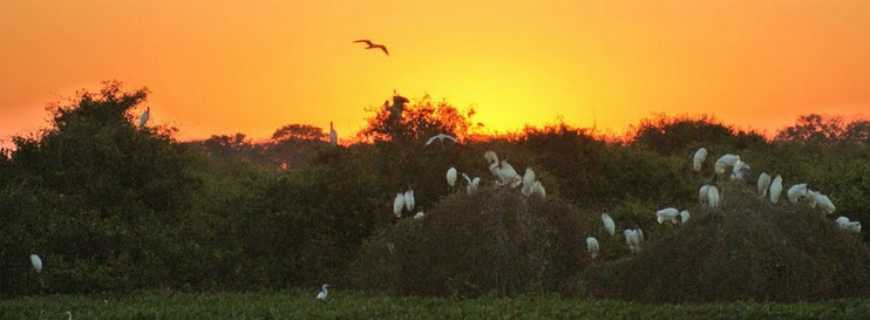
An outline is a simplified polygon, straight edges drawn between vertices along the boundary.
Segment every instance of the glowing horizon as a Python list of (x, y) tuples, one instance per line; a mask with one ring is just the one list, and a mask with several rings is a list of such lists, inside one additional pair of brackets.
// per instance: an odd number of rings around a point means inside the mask
[[(380, 105), (395, 90), (414, 99), (430, 93), (435, 101), (444, 98), (461, 109), (473, 106), (488, 129), (502, 132), (520, 130), (526, 125), (542, 126), (562, 119), (572, 125), (621, 133), (641, 119), (660, 114), (709, 114), (728, 125), (771, 132), (793, 123), (799, 115), (810, 113), (864, 118), (870, 110), (870, 42), (865, 40), (870, 26), (870, 2), (861, 0), (832, 1), (745, 1), (715, 0), (694, 3), (676, 0), (641, 3), (630, 1), (518, 1), (508, 5), (500, 1), (441, 1), (437, 5), (420, 1), (331, 1), (309, 2), (260, 1), (237, 3), (199, 0), (132, 2), (97, 0), (39, 2), (12, 0), (0, 14), (0, 30), (9, 37), (0, 44), (0, 70), (9, 70), (0, 81), (0, 139), (29, 133), (45, 126), (45, 104), (72, 96), (78, 88), (97, 90), (101, 81), (118, 79), (129, 89), (149, 87), (154, 123), (178, 127), (180, 139), (205, 138), (213, 134), (244, 133), (255, 139), (266, 138), (284, 124), (301, 123), (327, 128), (331, 120), (345, 140), (365, 125), (366, 107)], [(389, 57), (351, 41), (367, 37), (390, 48)]]

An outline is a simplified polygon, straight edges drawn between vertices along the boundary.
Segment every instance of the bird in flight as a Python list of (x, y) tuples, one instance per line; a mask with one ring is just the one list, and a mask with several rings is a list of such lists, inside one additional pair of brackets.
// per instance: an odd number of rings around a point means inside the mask
[(373, 43), (372, 41), (365, 39), (361, 40), (357, 40), (352, 42), (355, 43), (364, 43), (368, 45), (365, 49), (380, 49), (389, 57), (389, 53), (387, 49), (384, 45), (380, 44)]
[(454, 143), (458, 143), (458, 141), (455, 137), (441, 133), (439, 134), (434, 136), (429, 139), (428, 140), (425, 144), (425, 146), (427, 146), (434, 142), (435, 140), (439, 140), (443, 145), (445, 139), (453, 141)]

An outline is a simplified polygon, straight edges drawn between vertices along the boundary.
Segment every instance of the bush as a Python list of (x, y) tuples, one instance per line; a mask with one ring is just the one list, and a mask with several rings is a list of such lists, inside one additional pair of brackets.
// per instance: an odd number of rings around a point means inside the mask
[(402, 219), (393, 227), (367, 242), (353, 272), (354, 284), (361, 287), (391, 290), (405, 294), (472, 296), (487, 293), (507, 295), (533, 291), (561, 289), (561, 283), (573, 276), (586, 262), (584, 238), (581, 228), (589, 231), (592, 221), (580, 222), (576, 209), (560, 200), (551, 197), (545, 200), (537, 197), (527, 198), (515, 190), (485, 188), (471, 196), (456, 192), (444, 200), (422, 220)]
[(754, 300), (763, 301), (809, 301), (870, 295), (870, 252), (857, 237), (839, 230), (817, 210), (812, 210), (804, 204), (792, 205), (786, 200), (775, 206), (757, 197), (749, 188), (726, 183), (720, 186), (724, 190), (723, 207), (708, 214), (699, 208), (693, 208), (693, 219), (677, 232), (649, 245), (640, 254), (612, 262), (595, 265), (587, 269), (583, 277), (585, 287), (591, 296), (601, 298), (614, 298), (647, 302), (694, 302)]

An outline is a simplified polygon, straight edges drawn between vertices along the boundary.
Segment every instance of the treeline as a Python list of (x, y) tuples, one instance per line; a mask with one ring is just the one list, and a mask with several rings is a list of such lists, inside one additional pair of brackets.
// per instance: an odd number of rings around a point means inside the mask
[[(547, 189), (547, 196), (569, 205), (579, 226), (606, 210), (620, 222), (653, 228), (655, 209), (665, 206), (685, 207), (696, 202), (697, 187), (710, 176), (689, 174), (691, 151), (704, 145), (714, 156), (738, 152), (757, 174), (763, 171), (784, 176), (787, 185), (804, 181), (831, 196), (839, 213), (858, 221), (870, 221), (870, 122), (807, 115), (769, 140), (757, 132), (737, 130), (707, 117), (660, 118), (641, 122), (623, 139), (605, 138), (590, 130), (557, 124), (505, 136), (485, 137), (474, 134), (481, 125), (473, 120), (474, 112), (461, 112), (447, 103), (425, 99), (405, 105), (399, 97), (375, 110), (366, 128), (358, 133), (358, 144), (336, 146), (328, 144), (322, 128), (293, 124), (278, 129), (269, 141), (255, 144), (241, 134), (190, 142), (176, 141), (173, 128), (135, 126), (134, 116), (147, 97), (147, 90), (124, 91), (118, 83), (111, 83), (98, 93), (83, 93), (75, 102), (53, 109), (50, 128), (30, 136), (13, 138), (14, 150), (4, 150), (0, 159), (0, 294), (123, 292), (145, 288), (185, 290), (239, 290), (352, 283), (364, 244), (377, 240), (396, 223), (390, 208), (396, 193), (413, 188), (420, 211), (443, 211), (439, 203), (465, 187), (448, 188), (444, 172), (452, 166), (491, 185), (492, 179), (482, 155), (489, 149), (508, 159), (520, 171), (532, 166)], [(437, 132), (455, 135), (462, 143), (424, 143)], [(41, 255), (46, 266), (42, 273), (34, 273), (27, 258), (32, 252)], [(618, 259), (618, 252), (605, 254), (605, 259)], [(426, 243), (426, 249), (439, 250), (437, 243)]]

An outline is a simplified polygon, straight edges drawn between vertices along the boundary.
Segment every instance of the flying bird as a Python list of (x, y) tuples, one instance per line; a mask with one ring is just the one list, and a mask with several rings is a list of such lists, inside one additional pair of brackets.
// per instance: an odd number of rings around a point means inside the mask
[(389, 53), (387, 49), (384, 45), (380, 44), (373, 43), (372, 41), (365, 39), (361, 39), (363, 40), (357, 40), (352, 42), (355, 43), (364, 43), (368, 46), (364, 49), (381, 49), (385, 54), (385, 55), (389, 56)]
[(425, 146), (427, 146), (434, 142), (435, 140), (439, 140), (443, 145), (444, 141), (445, 140), (450, 140), (454, 142), (454, 143), (458, 143), (458, 140), (454, 137), (446, 134), (440, 133), (428, 139), (426, 143), (425, 142)]

